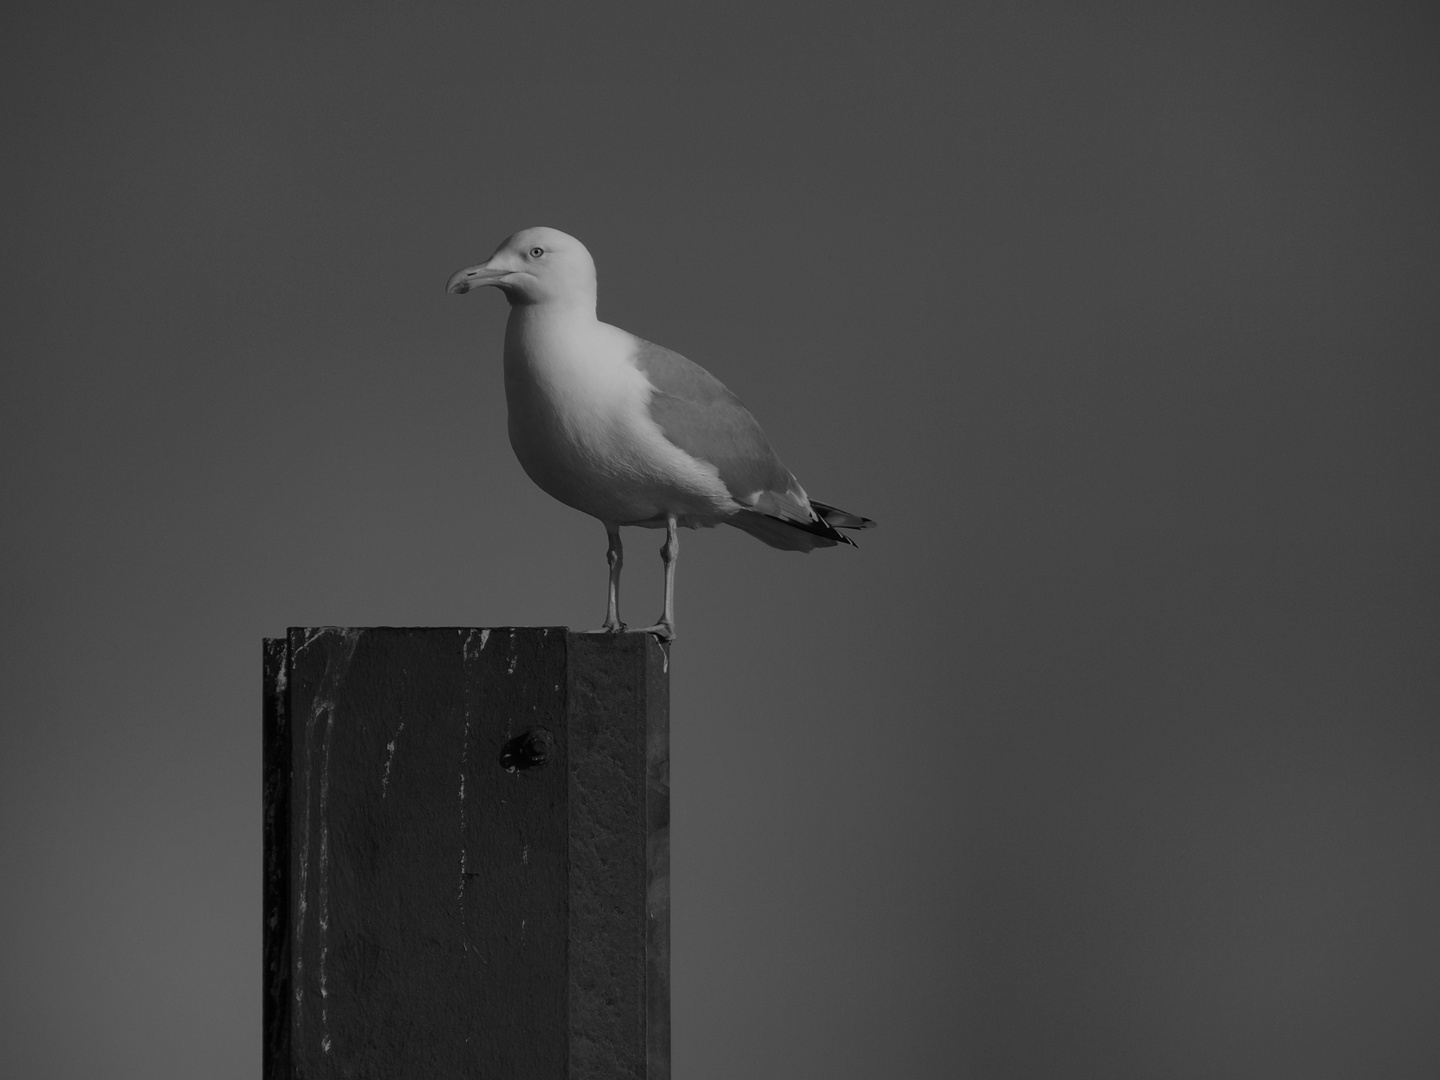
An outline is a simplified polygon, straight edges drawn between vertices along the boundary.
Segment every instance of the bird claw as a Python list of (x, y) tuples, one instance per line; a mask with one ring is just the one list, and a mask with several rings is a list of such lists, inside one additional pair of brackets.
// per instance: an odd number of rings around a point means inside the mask
[(604, 624), (599, 628), (593, 630), (579, 631), (579, 633), (588, 634), (618, 634), (626, 631), (627, 626), (622, 622)]
[(651, 626), (635, 629), (629, 632), (636, 633), (649, 633), (653, 634), (663, 642), (672, 642), (675, 637), (673, 629), (668, 623), (658, 623)]

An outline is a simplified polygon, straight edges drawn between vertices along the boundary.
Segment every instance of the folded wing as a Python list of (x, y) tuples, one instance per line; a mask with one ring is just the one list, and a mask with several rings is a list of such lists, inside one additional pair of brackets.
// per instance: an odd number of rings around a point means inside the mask
[(636, 361), (653, 388), (649, 406), (651, 416), (671, 443), (691, 456), (714, 466), (733, 499), (746, 508), (726, 521), (778, 549), (805, 551), (852, 541), (836, 528), (858, 529), (873, 527), (874, 521), (812, 501), (777, 457), (755, 418), (729, 389), (703, 368), (671, 350), (639, 339)]

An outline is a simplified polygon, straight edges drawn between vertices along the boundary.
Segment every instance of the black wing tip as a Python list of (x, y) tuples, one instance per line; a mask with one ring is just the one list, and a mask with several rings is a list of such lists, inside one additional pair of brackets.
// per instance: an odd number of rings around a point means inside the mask
[[(877, 527), (877, 522), (857, 514), (851, 513), (811, 499), (810, 504), (823, 522), (832, 530), (840, 528), (855, 530), (863, 530)], [(849, 539), (841, 535), (839, 538), (855, 546)]]
[(832, 521), (820, 509), (820, 504), (811, 503), (819, 515), (818, 520), (809, 523), (785, 522), (796, 528), (829, 541), (833, 544), (842, 544), (855, 548), (859, 547), (858, 543), (839, 529), (860, 530), (876, 527), (876, 522), (856, 515), (826, 507), (829, 512), (839, 514), (843, 520)]
[(800, 521), (755, 511), (742, 511), (725, 521), (771, 546), (783, 550), (808, 552), (817, 547), (828, 547), (843, 544), (857, 546), (851, 539), (818, 518), (812, 521)]
[(857, 546), (853, 540), (839, 531), (821, 516), (817, 520), (809, 522), (800, 522), (779, 518), (775, 519), (791, 527), (836, 544), (846, 544), (853, 547)]

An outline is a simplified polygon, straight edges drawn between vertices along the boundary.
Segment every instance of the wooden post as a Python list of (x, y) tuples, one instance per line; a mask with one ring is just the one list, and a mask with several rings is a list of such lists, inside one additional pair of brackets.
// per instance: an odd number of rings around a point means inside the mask
[(669, 1077), (668, 651), (649, 634), (584, 635), (557, 628), (298, 629), (265, 642), (264, 777), (264, 1047), (266, 1080), (336, 1077), (469, 1077), (559, 1080)]

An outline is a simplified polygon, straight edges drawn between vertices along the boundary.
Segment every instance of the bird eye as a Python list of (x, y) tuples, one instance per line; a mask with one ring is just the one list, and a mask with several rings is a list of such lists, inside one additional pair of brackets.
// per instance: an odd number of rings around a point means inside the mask
[(545, 249), (541, 247), (537, 246), (530, 249), (529, 254), (533, 258), (541, 258), (545, 253)]

